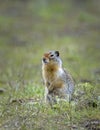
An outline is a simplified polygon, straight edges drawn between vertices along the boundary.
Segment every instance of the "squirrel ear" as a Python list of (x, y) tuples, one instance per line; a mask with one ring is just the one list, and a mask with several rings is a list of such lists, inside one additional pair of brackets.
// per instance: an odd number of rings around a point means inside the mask
[(55, 53), (58, 57), (59, 55), (59, 51), (55, 51)]

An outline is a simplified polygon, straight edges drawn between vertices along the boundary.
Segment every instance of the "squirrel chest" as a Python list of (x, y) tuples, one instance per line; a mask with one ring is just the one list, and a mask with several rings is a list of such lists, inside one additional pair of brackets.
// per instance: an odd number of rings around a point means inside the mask
[(56, 77), (57, 79), (57, 75), (58, 69), (59, 69), (57, 65), (51, 64), (47, 64), (49, 65), (45, 65), (43, 70), (43, 74), (46, 80), (51, 81), (55, 80)]
[(59, 66), (55, 64), (56, 65), (52, 64), (47, 64), (49, 65), (45, 65), (43, 69), (43, 75), (45, 79), (46, 82), (51, 83), (52, 83), (52, 85), (56, 88), (57, 87), (58, 88), (62, 87), (63, 81), (61, 78), (61, 76), (63, 72), (62, 68), (59, 68)]

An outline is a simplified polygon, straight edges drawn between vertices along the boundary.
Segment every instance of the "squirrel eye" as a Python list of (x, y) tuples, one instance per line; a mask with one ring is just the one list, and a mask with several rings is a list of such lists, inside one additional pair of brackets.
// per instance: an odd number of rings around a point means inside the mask
[(55, 55), (50, 55), (52, 57)]

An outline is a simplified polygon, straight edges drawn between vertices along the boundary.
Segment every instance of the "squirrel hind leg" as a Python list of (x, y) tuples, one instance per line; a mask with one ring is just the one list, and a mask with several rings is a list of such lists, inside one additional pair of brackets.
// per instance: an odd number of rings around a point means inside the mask
[(67, 94), (67, 101), (70, 103), (72, 100), (72, 96), (73, 98), (72, 94)]
[(57, 103), (56, 97), (50, 94), (47, 94), (46, 101), (49, 105), (50, 103), (50, 106), (52, 106)]

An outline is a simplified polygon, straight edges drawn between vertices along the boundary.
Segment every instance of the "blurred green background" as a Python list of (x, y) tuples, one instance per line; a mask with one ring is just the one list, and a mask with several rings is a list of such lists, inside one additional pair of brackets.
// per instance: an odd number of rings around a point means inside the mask
[(28, 79), (32, 78), (33, 79), (38, 78), (40, 81), (39, 75), (41, 64), (41, 60), (43, 53), (49, 50), (59, 50), (61, 54), (61, 57), (65, 66), (72, 71), (73, 75), (78, 82), (81, 78), (86, 79), (96, 78), (95, 72), (100, 71), (99, 66), (100, 66), (99, 61), (100, 56), (99, 52), (100, 46), (100, 7), (100, 2), (97, 0), (84, 0), (86, 1), (80, 0), (61, 0), (63, 1), (58, 0), (52, 1), (54, 0), (28, 0), (30, 1), (24, 0), (9, 0), (11, 1), (5, 0), (6, 1), (1, 0), (0, 3), (0, 66), (1, 80), (6, 78), (6, 73), (8, 73), (8, 79), (13, 73), (8, 71), (11, 71), (14, 69), (16, 75), (16, 71), (23, 71), (20, 73), (27, 73), (26, 75)]
[[(31, 97), (38, 98), (43, 96), (44, 87), (42, 83), (41, 68), (41, 62), (43, 54), (49, 50), (59, 50), (61, 58), (63, 62), (63, 66), (71, 73), (75, 81), (76, 85), (80, 83), (88, 82), (93, 84), (95, 89), (96, 94), (99, 95), (100, 89), (99, 85), (100, 85), (100, 0), (0, 0), (0, 88), (1, 93), (4, 92), (7, 94), (0, 94), (1, 102), (1, 115), (3, 115), (2, 111), (4, 110), (5, 104), (13, 98), (20, 98)], [(2, 123), (4, 123), (5, 118), (10, 114), (6, 113), (3, 117)]]

